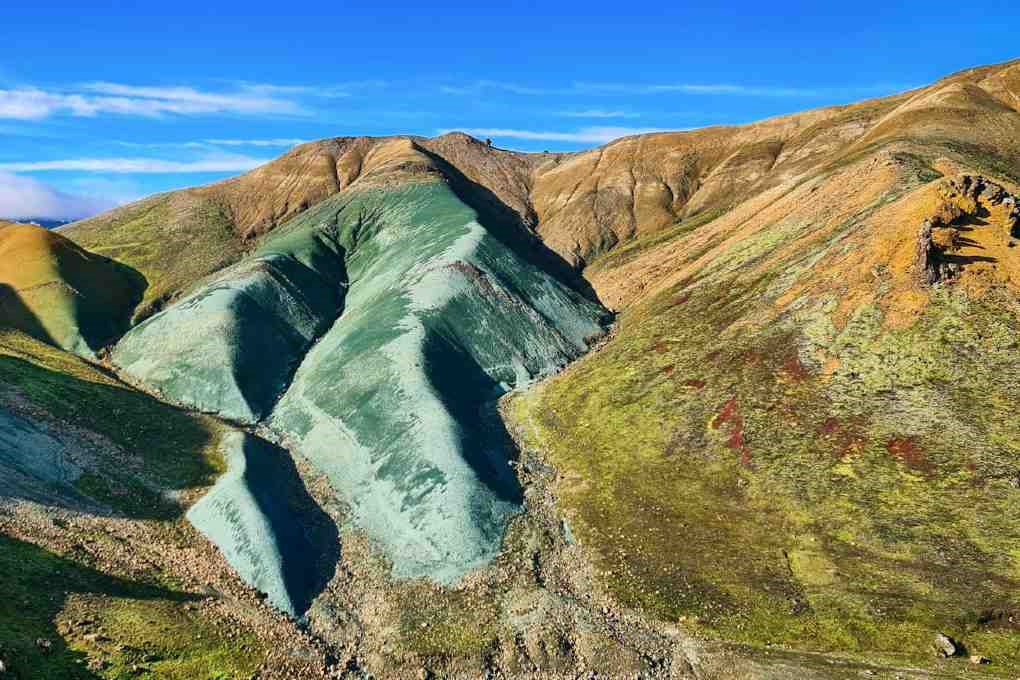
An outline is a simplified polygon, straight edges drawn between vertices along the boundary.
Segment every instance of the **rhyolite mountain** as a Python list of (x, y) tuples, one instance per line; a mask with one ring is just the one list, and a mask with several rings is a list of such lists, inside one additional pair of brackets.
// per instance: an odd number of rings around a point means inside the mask
[(0, 659), (22, 677), (250, 677), (572, 677), (592, 671), (606, 677), (1007, 677), (1020, 662), (1020, 160), (1020, 61), (963, 72), (901, 95), (729, 127), (628, 137), (586, 152), (525, 154), (493, 148), (468, 136), (338, 138), (305, 144), (245, 175), (216, 184), (158, 195), (52, 232), (25, 225), (0, 226), (0, 532)]

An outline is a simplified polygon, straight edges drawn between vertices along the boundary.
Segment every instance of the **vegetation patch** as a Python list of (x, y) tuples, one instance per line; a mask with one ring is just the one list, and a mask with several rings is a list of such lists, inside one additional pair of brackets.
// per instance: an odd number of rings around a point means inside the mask
[(906, 329), (886, 329), (876, 306), (861, 306), (842, 330), (835, 329), (822, 304), (761, 325), (743, 319), (767, 298), (773, 278), (767, 274), (669, 290), (623, 313), (615, 341), (529, 394), (515, 396), (510, 408), (512, 419), (560, 471), (559, 498), (580, 540), (594, 552), (607, 583), (623, 603), (723, 638), (756, 646), (783, 645), (802, 650), (866, 654), (896, 662), (931, 664), (930, 639), (941, 630), (992, 661), (984, 673), (1018, 664), (1016, 631), (996, 627), (981, 611), (1013, 610), (1017, 605), (1020, 512), (1015, 480), (1020, 467), (1020, 426), (1010, 405), (1020, 400), (1020, 381), (1006, 367), (1015, 361), (1020, 323), (1006, 296), (969, 299), (963, 294), (937, 290), (919, 321)]
[(0, 534), (0, 647), (0, 656), (14, 677), (24, 680), (120, 678), (248, 678), (265, 655), (248, 634), (228, 635), (199, 613), (192, 595), (151, 583), (126, 580), (100, 572), (69, 557), (62, 557), (34, 545)]
[(103, 476), (85, 474), (79, 482), (82, 491), (133, 516), (164, 516), (169, 509), (155, 489), (181, 489), (209, 486), (224, 469), (219, 447), (220, 427), (213, 419), (194, 416), (129, 387), (97, 367), (18, 332), (0, 331), (0, 381), (55, 419), (104, 436), (126, 453), (127, 458), (103, 466)]

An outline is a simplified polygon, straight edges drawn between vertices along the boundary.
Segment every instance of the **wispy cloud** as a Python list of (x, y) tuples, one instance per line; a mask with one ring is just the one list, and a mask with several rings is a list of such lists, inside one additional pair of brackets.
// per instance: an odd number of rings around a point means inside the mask
[(33, 172), (56, 171), (101, 172), (118, 174), (141, 173), (214, 173), (247, 171), (267, 162), (268, 159), (253, 158), (248, 156), (225, 156), (186, 161), (182, 161), (148, 158), (81, 158), (45, 161), (0, 163), (0, 172)]
[(803, 98), (808, 99), (853, 96), (895, 92), (910, 88), (889, 84), (879, 84), (863, 86), (829, 87), (794, 87), (790, 86), (731, 83), (690, 83), (684, 82), (656, 83), (577, 82), (559, 87), (533, 87), (516, 83), (491, 80), (481, 80), (459, 85), (445, 85), (440, 88), (441, 92), (453, 95), (477, 95), (487, 90), (501, 91), (521, 96), (580, 96), (584, 95), (627, 96), (650, 95), (674, 93), (690, 95), (773, 98)]
[(469, 83), (456, 85), (445, 85), (440, 87), (440, 91), (446, 94), (457, 95), (476, 95), (485, 90), (499, 90), (519, 95), (532, 96), (540, 96), (556, 94), (562, 94), (561, 90), (554, 88), (527, 86), (505, 81), (485, 80), (480, 80)]
[(295, 138), (269, 138), (265, 139), (209, 139), (181, 142), (139, 142), (119, 141), (115, 142), (117, 145), (130, 148), (147, 149), (207, 149), (213, 147), (258, 147), (262, 148), (273, 147), (291, 147), (305, 143), (310, 140)]
[(290, 147), (306, 143), (308, 140), (293, 138), (273, 138), (271, 139), (208, 139), (201, 142), (209, 145), (226, 146), (277, 147)]
[(563, 111), (557, 112), (558, 116), (572, 118), (605, 119), (624, 118), (639, 118), (641, 114), (619, 110), (588, 109), (582, 110)]
[(0, 173), (0, 216), (17, 219), (31, 217), (57, 219), (77, 219), (95, 214), (114, 207), (118, 203), (108, 199), (77, 195), (60, 191), (48, 184), (35, 179), (7, 173)]
[(590, 94), (625, 95), (650, 95), (670, 93), (697, 95), (760, 97), (794, 97), (813, 98), (847, 91), (836, 89), (824, 89), (775, 86), (757, 86), (740, 84), (720, 83), (699, 84), (695, 83), (675, 83), (641, 84), (581, 82), (574, 84), (578, 92)]
[(0, 118), (27, 120), (38, 120), (57, 115), (89, 117), (105, 114), (149, 117), (215, 115), (223, 114), (244, 115), (301, 115), (309, 112), (297, 95), (338, 96), (342, 95), (305, 87), (247, 84), (225, 91), (202, 90), (189, 86), (140, 86), (106, 82), (92, 82), (69, 88), (45, 89), (34, 87), (23, 87), (12, 89), (0, 89)]
[[(632, 135), (667, 131), (662, 129), (654, 128), (601, 127), (585, 127), (575, 131), (546, 131), (500, 128), (468, 128), (459, 130), (473, 136), (536, 141), (552, 141), (576, 143), (586, 143), (603, 144), (619, 138)], [(439, 134), (443, 134), (453, 130), (440, 130)]]

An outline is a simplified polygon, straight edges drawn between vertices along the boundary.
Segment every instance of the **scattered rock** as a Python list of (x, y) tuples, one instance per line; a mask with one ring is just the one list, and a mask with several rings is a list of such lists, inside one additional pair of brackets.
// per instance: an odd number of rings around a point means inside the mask
[(939, 238), (936, 238), (936, 223), (931, 220), (925, 220), (922, 224), (917, 237), (915, 259), (915, 278), (922, 287), (928, 287), (940, 281), (948, 281), (957, 277), (960, 269), (958, 263), (946, 261), (945, 253), (951, 250), (954, 239), (952, 234), (942, 233), (946, 230), (939, 229)]
[(989, 659), (983, 656), (979, 655), (970, 655), (970, 663), (977, 665), (986, 665), (990, 663)]
[(5, 674), (7, 671), (6, 665), (4, 661), (0, 660), (0, 674)]
[(35, 641), (36, 646), (40, 649), (45, 653), (51, 652), (52, 646), (52, 642), (47, 639), (40, 638)]
[(935, 635), (934, 644), (936, 652), (939, 656), (947, 658), (955, 656), (958, 652), (957, 643), (951, 638), (943, 633), (939, 633)]

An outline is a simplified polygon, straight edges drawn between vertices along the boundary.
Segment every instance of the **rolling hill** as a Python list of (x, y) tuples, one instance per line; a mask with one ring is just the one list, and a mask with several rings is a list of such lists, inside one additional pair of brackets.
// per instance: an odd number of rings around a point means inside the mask
[[(42, 664), (88, 665), (93, 677), (111, 677), (134, 664), (159, 678), (218, 671), (222, 677), (326, 677), (573, 677), (593, 670), (611, 677), (783, 678), (1008, 676), (1020, 663), (1020, 341), (1020, 61), (964, 71), (909, 93), (731, 127), (635, 136), (586, 152), (525, 154), (497, 149), (457, 132), (438, 137), (336, 138), (305, 144), (240, 178), (157, 196), (57, 230), (0, 227), (0, 282), (7, 284), (0, 349), (2, 498), (0, 561), (33, 560), (65, 598), (29, 600), (32, 627), (6, 631), (18, 641), (4, 660), (26, 677)], [(56, 657), (31, 644), (33, 635), (61, 639)], [(938, 634), (953, 639), (954, 654), (939, 656), (931, 647)], [(39, 273), (10, 265), (28, 251)], [(0, 593), (26, 587), (8, 575)], [(37, 284), (65, 293), (39, 298)]]

